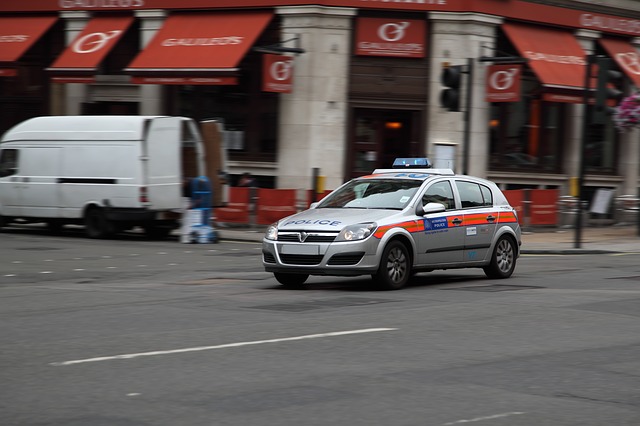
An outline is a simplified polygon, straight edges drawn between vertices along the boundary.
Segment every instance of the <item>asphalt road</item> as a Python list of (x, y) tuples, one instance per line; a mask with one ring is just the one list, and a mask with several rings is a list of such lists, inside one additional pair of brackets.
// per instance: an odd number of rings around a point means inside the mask
[(85, 239), (78, 234), (51, 235), (27, 228), (0, 234), (0, 425), (108, 426), (169, 425), (269, 425), (562, 426), (640, 425), (640, 254), (522, 256), (511, 280), (489, 281), (480, 270), (437, 271), (416, 276), (409, 287), (395, 292), (370, 291), (367, 278), (311, 277), (306, 290), (284, 290), (261, 268), (259, 244), (228, 242), (188, 245), (175, 241), (149, 242), (136, 235), (103, 241)]

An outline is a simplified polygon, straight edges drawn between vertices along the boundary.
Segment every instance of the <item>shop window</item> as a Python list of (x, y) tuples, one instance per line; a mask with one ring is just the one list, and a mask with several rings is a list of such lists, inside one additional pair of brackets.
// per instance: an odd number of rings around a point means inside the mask
[(550, 173), (556, 173), (560, 172), (563, 147), (566, 141), (567, 104), (544, 102), (539, 99), (525, 97), (523, 101), (510, 103), (493, 103), (491, 109), (490, 133), (491, 137), (491, 170), (535, 170)]
[[(584, 159), (585, 169), (587, 173), (596, 174), (614, 174), (616, 171), (616, 162), (618, 146), (619, 134), (616, 130), (612, 120), (608, 120), (607, 125), (590, 125), (585, 143)], [(591, 108), (589, 106), (589, 114)]]
[[(175, 86), (169, 89), (167, 102), (169, 115), (178, 115), (190, 117), (198, 121), (206, 119), (215, 119), (221, 122), (225, 132), (224, 136), (225, 144), (229, 149), (229, 161), (246, 161), (275, 162), (278, 145), (278, 114), (280, 93), (262, 92), (262, 53), (249, 51), (239, 65), (238, 85)], [(279, 39), (279, 24), (275, 20), (255, 44), (257, 46), (275, 44)]]

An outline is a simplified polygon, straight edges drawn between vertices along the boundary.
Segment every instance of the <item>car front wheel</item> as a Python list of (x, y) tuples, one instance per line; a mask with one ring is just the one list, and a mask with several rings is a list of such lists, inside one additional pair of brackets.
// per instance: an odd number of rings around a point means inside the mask
[(516, 264), (516, 252), (513, 239), (507, 236), (502, 236), (497, 242), (493, 252), (490, 264), (482, 269), (489, 278), (503, 279), (510, 277), (514, 271)]
[(308, 274), (283, 273), (274, 273), (276, 280), (283, 286), (289, 288), (301, 288), (308, 278)]
[(408, 281), (411, 275), (411, 263), (409, 253), (407, 247), (399, 241), (391, 241), (384, 249), (378, 271), (373, 276), (373, 278), (379, 288), (383, 290), (395, 290), (403, 288)]

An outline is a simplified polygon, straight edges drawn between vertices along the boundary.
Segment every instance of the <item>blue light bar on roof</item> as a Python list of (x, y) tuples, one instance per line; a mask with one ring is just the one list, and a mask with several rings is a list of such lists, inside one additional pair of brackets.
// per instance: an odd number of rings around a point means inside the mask
[(428, 158), (396, 158), (392, 166), (393, 169), (416, 168), (431, 168), (432, 164)]

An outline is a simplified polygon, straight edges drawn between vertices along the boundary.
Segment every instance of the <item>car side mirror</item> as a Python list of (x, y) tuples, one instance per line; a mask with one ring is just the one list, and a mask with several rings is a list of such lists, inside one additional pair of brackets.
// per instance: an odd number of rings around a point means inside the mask
[(423, 206), (422, 205), (418, 205), (416, 209), (416, 215), (421, 216), (423, 216), (427, 214), (444, 212), (446, 209), (444, 205), (439, 203), (430, 202)]

